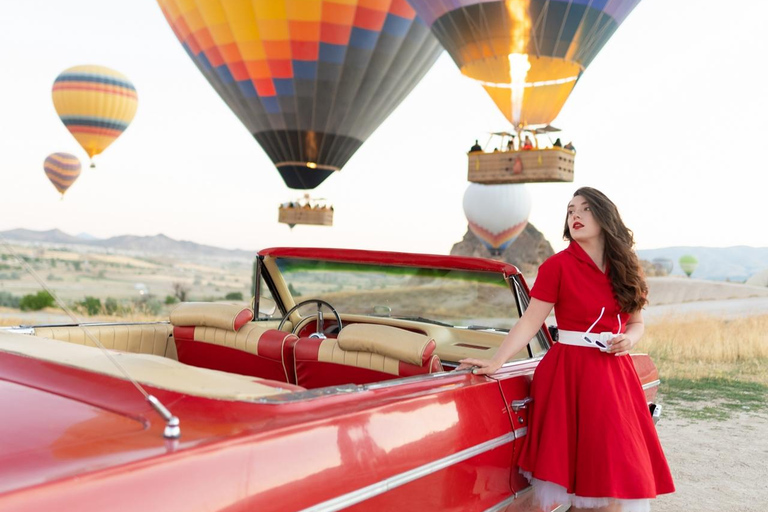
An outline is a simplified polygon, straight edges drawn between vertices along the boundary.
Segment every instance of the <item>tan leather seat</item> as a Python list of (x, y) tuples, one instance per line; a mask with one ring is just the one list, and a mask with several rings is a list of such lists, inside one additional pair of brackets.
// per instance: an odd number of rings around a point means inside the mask
[[(156, 323), (158, 324), (132, 325), (86, 325), (87, 330), (107, 349), (163, 356), (171, 359), (178, 360), (175, 345), (172, 338), (172, 327), (166, 323)], [(97, 346), (80, 326), (60, 326), (35, 328), (35, 335), (40, 337), (58, 340), (86, 346)]]
[[(171, 312), (171, 322), (174, 327), (174, 336), (179, 361), (190, 365), (289, 383), (293, 383), (292, 361), (286, 365), (285, 359), (290, 357), (292, 344), (297, 339), (295, 335), (252, 322), (253, 311), (238, 305), (214, 303), (183, 303)], [(284, 351), (288, 353), (284, 358)]]
[(327, 339), (301, 338), (295, 343), (294, 350), (296, 384), (305, 388), (315, 388), (347, 384), (362, 384), (409, 376), (433, 373), (443, 370), (439, 357), (433, 354), (436, 346), (435, 340), (425, 335), (386, 325), (352, 324), (343, 328), (337, 339)]

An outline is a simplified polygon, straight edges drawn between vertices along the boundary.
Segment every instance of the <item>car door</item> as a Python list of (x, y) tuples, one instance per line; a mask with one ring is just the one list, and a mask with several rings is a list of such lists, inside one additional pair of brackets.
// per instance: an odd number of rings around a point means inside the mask
[(520, 474), (517, 463), (528, 430), (529, 410), (532, 400), (530, 396), (530, 386), (534, 370), (539, 358), (528, 360), (516, 361), (506, 366), (494, 376), (497, 380), (510, 419), (511, 431), (514, 437), (511, 464), (510, 485), (514, 493), (525, 491), (529, 486), (527, 479)]

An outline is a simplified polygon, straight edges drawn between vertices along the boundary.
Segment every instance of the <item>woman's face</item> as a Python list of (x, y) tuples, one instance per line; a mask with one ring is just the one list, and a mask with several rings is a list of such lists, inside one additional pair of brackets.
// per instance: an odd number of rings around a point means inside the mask
[(570, 235), (573, 240), (580, 241), (586, 241), (600, 236), (602, 230), (599, 224), (593, 215), (587, 199), (582, 196), (574, 196), (568, 205), (567, 221)]

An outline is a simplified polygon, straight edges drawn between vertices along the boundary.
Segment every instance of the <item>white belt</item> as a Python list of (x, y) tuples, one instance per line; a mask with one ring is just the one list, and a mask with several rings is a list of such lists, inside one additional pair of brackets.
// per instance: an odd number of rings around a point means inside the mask
[(564, 330), (558, 330), (558, 342), (563, 344), (596, 348), (604, 352), (608, 351), (608, 342), (617, 335), (609, 331), (607, 332), (596, 333)]

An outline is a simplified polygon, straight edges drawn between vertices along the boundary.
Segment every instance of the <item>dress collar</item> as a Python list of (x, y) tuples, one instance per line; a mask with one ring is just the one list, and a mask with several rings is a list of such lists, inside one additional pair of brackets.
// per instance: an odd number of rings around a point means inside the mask
[(596, 264), (592, 259), (576, 241), (572, 240), (566, 250), (566, 251), (572, 255), (577, 259), (587, 264), (602, 274), (606, 276), (608, 271), (609, 263), (606, 259), (606, 272), (603, 272)]

